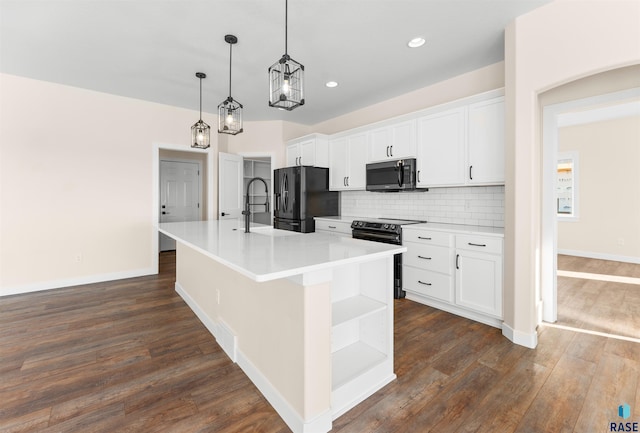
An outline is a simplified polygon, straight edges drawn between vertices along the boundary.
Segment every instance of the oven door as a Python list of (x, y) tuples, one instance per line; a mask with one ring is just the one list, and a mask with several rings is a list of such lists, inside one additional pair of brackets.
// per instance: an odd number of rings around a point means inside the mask
[[(387, 243), (397, 245), (401, 245), (401, 234), (389, 233), (352, 229), (352, 237), (356, 239), (361, 239), (371, 241)], [(395, 299), (403, 298), (406, 296), (406, 292), (402, 288), (402, 254), (394, 254), (393, 275), (393, 291)]]

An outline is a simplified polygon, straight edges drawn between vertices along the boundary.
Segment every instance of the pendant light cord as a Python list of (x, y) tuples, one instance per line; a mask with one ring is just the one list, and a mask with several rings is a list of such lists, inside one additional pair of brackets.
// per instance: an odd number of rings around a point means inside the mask
[(200, 78), (200, 122), (202, 122), (202, 88), (202, 78)]
[(232, 64), (232, 48), (233, 44), (231, 43), (229, 43), (230, 49), (230, 53), (229, 72), (229, 99), (231, 99), (231, 82)]
[(288, 40), (288, 0), (285, 0), (285, 56), (288, 52), (287, 42)]

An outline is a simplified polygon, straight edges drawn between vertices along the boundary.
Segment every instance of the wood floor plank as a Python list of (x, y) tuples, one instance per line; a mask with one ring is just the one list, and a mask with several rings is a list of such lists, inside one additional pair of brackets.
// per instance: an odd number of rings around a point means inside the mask
[[(634, 361), (605, 353), (599, 359), (597, 370), (576, 422), (575, 431), (592, 432), (607, 431), (608, 423), (618, 421), (617, 407), (621, 403), (635, 402), (637, 390), (640, 386), (640, 360)], [(612, 376), (616, 380), (611, 380)]]
[[(582, 407), (596, 369), (596, 364), (567, 355), (561, 358), (540, 390), (537, 397), (532, 403), (515, 430), (519, 432), (543, 432), (550, 433), (573, 432), (579, 412), (578, 408)], [(574, 338), (580, 338), (581, 334), (577, 334)]]

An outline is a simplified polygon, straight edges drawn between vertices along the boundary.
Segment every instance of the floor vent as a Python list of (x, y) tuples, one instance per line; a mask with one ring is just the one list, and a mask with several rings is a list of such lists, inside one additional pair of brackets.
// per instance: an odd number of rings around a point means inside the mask
[(236, 361), (236, 356), (237, 338), (229, 326), (224, 322), (220, 321), (218, 325), (218, 332), (216, 338), (218, 343), (229, 357), (235, 364)]

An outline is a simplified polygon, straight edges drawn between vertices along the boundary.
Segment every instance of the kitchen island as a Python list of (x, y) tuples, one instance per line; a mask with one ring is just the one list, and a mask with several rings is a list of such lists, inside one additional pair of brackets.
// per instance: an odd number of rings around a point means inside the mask
[(294, 432), (326, 432), (331, 429), (332, 421), (394, 379), (393, 360), (393, 255), (407, 250), (403, 247), (317, 233), (303, 234), (256, 226), (247, 234), (240, 220), (159, 223), (159, 231), (177, 240), (176, 269), (176, 290), (213, 335), (230, 358), (239, 365)]

